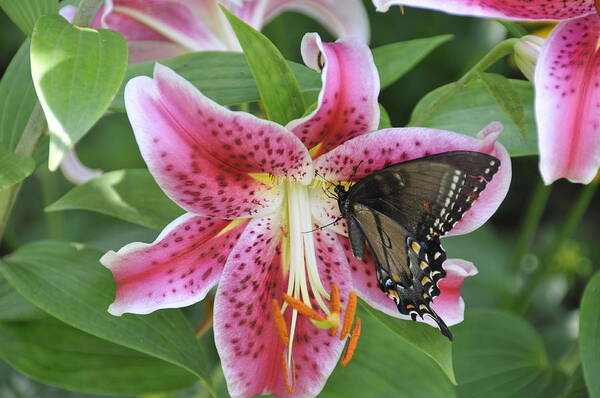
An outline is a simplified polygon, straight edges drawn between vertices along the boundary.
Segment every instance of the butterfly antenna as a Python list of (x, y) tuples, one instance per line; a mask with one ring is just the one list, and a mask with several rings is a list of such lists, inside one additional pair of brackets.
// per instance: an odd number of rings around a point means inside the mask
[(353, 173), (350, 179), (350, 183), (351, 182), (353, 181), (358, 170), (361, 165), (364, 161), (362, 159), (355, 168), (354, 167)]
[(302, 232), (303, 234), (310, 233), (323, 229), (327, 227), (335, 224), (344, 218), (342, 217), (340, 217), (338, 218), (332, 222), (329, 223), (323, 226), (321, 226), (309, 231), (306, 231)]

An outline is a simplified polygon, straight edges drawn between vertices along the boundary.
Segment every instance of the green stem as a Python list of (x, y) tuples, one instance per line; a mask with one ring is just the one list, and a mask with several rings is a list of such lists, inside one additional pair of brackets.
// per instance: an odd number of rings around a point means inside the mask
[(73, 23), (74, 25), (86, 27), (90, 25), (104, 1), (105, 0), (82, 0), (73, 19)]
[(528, 31), (520, 24), (516, 22), (499, 19), (495, 19), (495, 21), (502, 25), (509, 33), (511, 35), (514, 37), (519, 38), (524, 36), (528, 34)]
[(579, 196), (574, 204), (571, 208), (564, 222), (552, 242), (548, 250), (542, 257), (540, 261), (540, 265), (525, 283), (521, 292), (517, 297), (512, 307), (519, 313), (524, 314), (528, 311), (533, 293), (544, 280), (548, 272), (548, 267), (547, 265), (551, 263), (558, 252), (570, 238), (572, 236), (584, 215), (598, 187), (599, 183), (597, 178), (589, 184), (583, 187)]
[(519, 40), (515, 38), (503, 40), (494, 47), (473, 67), (457, 81), (449, 85), (428, 107), (418, 114), (413, 114), (408, 126), (423, 126), (428, 121), (438, 108), (447, 102), (451, 98), (466, 87), (477, 74), (486, 70), (499, 60), (507, 55), (512, 53), (514, 44)]
[(525, 216), (521, 225), (519, 234), (516, 241), (510, 265), (510, 269), (514, 275), (519, 271), (522, 260), (529, 250), (532, 244), (534, 238), (551, 191), (551, 186), (546, 186), (540, 179), (536, 186), (531, 200)]
[[(46, 121), (41, 107), (39, 101), (34, 108), (22, 135), (15, 149), (15, 153), (23, 155), (28, 157), (32, 156), (34, 151), (38, 144), (42, 136), (47, 130)], [(21, 186), (21, 182), (12, 186), (0, 191), (0, 239), (1, 239), (7, 224), (17, 196)]]

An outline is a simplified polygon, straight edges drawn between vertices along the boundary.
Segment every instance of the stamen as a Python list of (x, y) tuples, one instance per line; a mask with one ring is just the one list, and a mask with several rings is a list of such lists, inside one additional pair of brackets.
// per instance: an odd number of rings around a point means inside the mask
[(296, 379), (295, 369), (292, 363), (287, 361), (286, 358), (287, 358), (285, 350), (282, 353), (282, 359), (283, 365), (285, 372), (285, 378), (284, 376), (286, 386), (289, 392), (293, 393), (295, 389), (295, 377)]
[(284, 319), (280, 309), (279, 303), (276, 299), (272, 299), (272, 307), (273, 317), (276, 329), (281, 340), (286, 347), (289, 343), (289, 336), (287, 327)]
[(342, 366), (346, 366), (349, 363), (353, 356), (361, 333), (361, 320), (358, 316), (356, 319), (355, 326), (352, 332), (348, 345), (341, 362)]
[(319, 322), (323, 322), (327, 320), (326, 318), (313, 309), (309, 307), (300, 300), (290, 296), (284, 293), (283, 299), (294, 309), (299, 313)]
[(344, 321), (342, 329), (340, 336), (340, 340), (345, 339), (347, 335), (351, 328), (352, 324), (356, 311), (357, 300), (357, 296), (355, 292), (351, 291), (348, 298), (348, 303), (345, 310)]
[[(338, 314), (338, 317), (339, 316), (341, 304), (340, 301), (340, 294), (337, 285), (333, 284), (331, 284), (330, 305), (330, 309), (332, 314)], [(330, 329), (330, 336), (335, 336), (337, 332), (338, 327), (336, 326), (335, 326)]]

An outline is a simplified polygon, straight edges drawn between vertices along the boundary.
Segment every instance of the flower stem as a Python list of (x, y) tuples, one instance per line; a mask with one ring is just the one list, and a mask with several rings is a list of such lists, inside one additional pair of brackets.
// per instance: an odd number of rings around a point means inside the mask
[(499, 43), (494, 47), (474, 66), (462, 77), (457, 81), (447, 86), (431, 104), (417, 114), (413, 113), (408, 124), (410, 126), (425, 126), (427, 122), (439, 107), (446, 103), (449, 99), (468, 86), (471, 81), (478, 73), (486, 70), (499, 60), (507, 55), (512, 53), (514, 44), (519, 40), (515, 38), (510, 38)]
[(544, 280), (548, 272), (548, 266), (553, 260), (556, 255), (565, 244), (575, 231), (586, 211), (598, 187), (599, 183), (597, 178), (589, 184), (583, 187), (577, 199), (571, 208), (564, 222), (555, 236), (548, 250), (541, 258), (540, 265), (524, 284), (521, 293), (516, 299), (513, 306), (520, 314), (524, 314), (528, 311), (533, 293)]
[(521, 265), (522, 260), (529, 250), (534, 238), (551, 191), (551, 186), (546, 186), (543, 181), (539, 180), (534, 190), (532, 198), (520, 228), (520, 231), (516, 241), (509, 269), (514, 274), (518, 272)]
[(73, 19), (73, 23), (74, 25), (86, 27), (90, 25), (104, 1), (105, 0), (82, 0)]
[(527, 30), (521, 25), (520, 24), (516, 22), (499, 19), (495, 19), (495, 21), (502, 25), (508, 32), (508, 33), (514, 37), (519, 38), (528, 34)]
[[(15, 153), (29, 157), (33, 154), (43, 134), (47, 132), (47, 127), (45, 118), (39, 101), (35, 106), (21, 137), (15, 149)], [(20, 182), (0, 191), (0, 238), (1, 240), (17, 196), (21, 186)]]

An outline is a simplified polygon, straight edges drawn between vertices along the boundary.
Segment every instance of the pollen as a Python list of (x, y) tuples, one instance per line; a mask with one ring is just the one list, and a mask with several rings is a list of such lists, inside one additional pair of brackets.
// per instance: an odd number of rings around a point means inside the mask
[(347, 306), (345, 312), (343, 325), (342, 330), (340, 334), (340, 340), (344, 340), (349, 332), (353, 322), (356, 311), (357, 301), (357, 294), (353, 291), (349, 294)]
[(337, 315), (337, 325), (330, 328), (330, 336), (335, 336), (337, 332), (339, 321), (340, 308), (341, 306), (339, 289), (338, 289), (337, 285), (333, 284), (331, 286), (330, 303), (329, 301), (330, 306), (331, 314), (328, 318), (332, 318)]
[(279, 305), (279, 303), (276, 299), (272, 299), (272, 307), (273, 317), (276, 329), (281, 340), (286, 347), (289, 343), (289, 335), (287, 327)]
[(324, 322), (328, 320), (315, 310), (309, 307), (300, 300), (290, 296), (284, 293), (283, 298), (290, 306), (301, 314), (311, 319), (320, 322)]
[(349, 363), (353, 356), (356, 349), (361, 332), (361, 320), (358, 316), (356, 319), (355, 326), (352, 332), (350, 339), (343, 357), (341, 361), (341, 366), (345, 366)]

